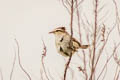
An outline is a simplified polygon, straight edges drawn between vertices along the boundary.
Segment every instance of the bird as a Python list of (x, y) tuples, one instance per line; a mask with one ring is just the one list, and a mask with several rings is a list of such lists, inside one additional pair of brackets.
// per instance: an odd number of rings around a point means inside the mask
[[(51, 34), (51, 33), (55, 35), (55, 42), (56, 48), (58, 53), (65, 57), (70, 57), (71, 53), (73, 56), (74, 53), (78, 51), (78, 49), (81, 49), (79, 48), (83, 49), (87, 49), (90, 45), (82, 45), (78, 42), (80, 41), (77, 41), (73, 36), (71, 39), (71, 35), (67, 32), (65, 27), (60, 27), (56, 28), (48, 33)], [(70, 45), (71, 44), (73, 45)]]

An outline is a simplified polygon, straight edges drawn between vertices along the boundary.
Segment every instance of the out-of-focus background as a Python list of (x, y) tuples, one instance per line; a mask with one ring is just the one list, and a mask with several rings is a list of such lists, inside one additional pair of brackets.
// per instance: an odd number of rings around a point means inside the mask
[[(63, 6), (60, 0), (0, 0), (0, 69), (2, 73), (3, 76), (3, 80), (9, 80), (10, 78), (10, 74), (14, 58), (15, 54), (14, 55), (16, 48), (16, 44), (14, 40), (15, 37), (17, 39), (19, 43), (20, 49), (21, 62), (25, 69), (32, 77), (33, 80), (40, 80), (40, 73), (41, 63), (40, 59), (42, 54), (43, 49), (43, 45), (42, 40), (43, 39), (47, 48), (47, 56), (45, 59), (45, 64), (50, 71), (50, 73), (52, 77), (57, 76), (53, 79), (58, 80), (60, 80), (61, 77), (63, 77), (63, 74), (65, 62), (66, 61), (62, 56), (58, 54), (55, 47), (54, 36), (48, 33), (55, 28), (61, 26), (66, 26), (69, 32), (69, 28), (70, 16), (66, 9)], [(17, 59), (16, 61), (12, 79), (15, 80), (27, 80), (27, 78), (25, 74), (21, 69), (19, 66), (18, 61)], [(73, 63), (79, 62), (80, 59), (75, 57), (73, 57)], [(113, 80), (113, 78), (110, 73), (106, 79), (107, 80)], [(74, 70), (77, 71), (74, 73), (76, 76), (81, 74), (77, 73), (78, 70), (75, 68)], [(89, 15), (90, 8), (86, 8), (86, 11), (88, 11), (88, 15), (86, 16), (90, 16)], [(89, 5), (89, 1), (88, 0), (88, 4), (86, 0), (86, 4), (85, 6)], [(108, 7), (112, 10), (113, 6), (112, 5)], [(75, 80), (79, 79), (79, 75), (78, 77), (74, 78)], [(106, 2), (109, 2), (109, 0), (106, 0)], [(111, 70), (110, 72), (113, 73), (111, 72), (115, 70)], [(113, 68), (114, 68), (114, 64), (112, 63), (113, 64)], [(118, 8), (120, 7), (118, 4)], [(76, 30), (75, 33), (77, 33)]]

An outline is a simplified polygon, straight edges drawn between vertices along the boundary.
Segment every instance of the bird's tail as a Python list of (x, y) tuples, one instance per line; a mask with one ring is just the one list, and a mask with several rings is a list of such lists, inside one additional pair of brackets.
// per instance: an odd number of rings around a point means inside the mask
[(91, 45), (80, 45), (80, 48), (85, 49), (86, 49)]

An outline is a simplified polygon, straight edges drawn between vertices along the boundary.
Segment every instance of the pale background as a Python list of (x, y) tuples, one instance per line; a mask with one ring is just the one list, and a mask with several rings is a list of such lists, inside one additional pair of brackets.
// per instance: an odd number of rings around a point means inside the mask
[[(64, 68), (60, 66), (64, 66), (65, 64), (64, 58), (61, 55), (57, 54), (54, 43), (54, 37), (53, 35), (49, 35), (48, 32), (55, 28), (59, 26), (67, 26), (67, 27), (69, 31), (69, 19), (70, 17), (68, 13), (59, 0), (0, 0), (0, 68), (3, 74), (3, 80), (9, 80), (11, 70), (14, 56), (14, 49), (16, 46), (16, 45), (13, 39), (15, 38), (18, 40), (20, 47), (21, 62), (27, 72), (29, 73), (33, 80), (40, 80), (40, 57), (42, 53), (43, 47), (43, 45), (41, 39), (42, 37), (47, 47), (47, 51), (46, 64), (47, 67), (50, 71), (53, 78), (55, 75), (55, 80), (60, 80), (60, 79), (63, 75), (63, 70)], [(13, 80), (27, 80), (27, 78), (26, 76), (20, 68), (17, 61), (16, 60), (15, 69), (13, 75)], [(107, 80), (113, 80), (113, 76), (112, 78), (110, 73), (106, 79)], [(73, 63), (78, 61), (78, 59), (73, 57)], [(86, 6), (89, 5), (89, 0), (87, 4), (86, 2)], [(112, 73), (115, 71), (113, 70), (109, 71)], [(109, 7), (112, 11), (112, 6), (110, 6)], [(113, 69), (115, 64), (115, 63), (110, 63), (113, 64)], [(77, 72), (77, 68), (73, 69)], [(76, 75), (80, 75), (79, 73), (75, 73)], [(106, 0), (106, 3), (110, 1), (108, 0)], [(77, 80), (77, 76), (76, 79), (74, 80)], [(88, 11), (89, 13), (89, 8)]]

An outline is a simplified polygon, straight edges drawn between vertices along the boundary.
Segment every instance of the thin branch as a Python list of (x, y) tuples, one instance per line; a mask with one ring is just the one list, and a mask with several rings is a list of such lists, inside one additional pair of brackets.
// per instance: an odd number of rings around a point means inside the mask
[(49, 70), (48, 69), (48, 73), (51, 79), (51, 80), (55, 80), (54, 77), (52, 77)]
[(117, 64), (116, 71), (114, 76), (114, 80), (118, 80), (116, 79), (117, 75), (118, 69), (119, 66)]
[(44, 59), (46, 56), (47, 49), (46, 48), (44, 41), (42, 39), (43, 43), (43, 47), (44, 45), (43, 51), (42, 58), (41, 62), (42, 60), (42, 64), (45, 75), (47, 79), (48, 80), (49, 80), (48, 76), (47, 75), (44, 63)]
[(101, 54), (104, 50), (105, 46), (107, 43), (109, 39), (110, 33), (114, 30), (116, 23), (111, 30), (109, 32), (105, 41), (104, 42), (103, 46), (102, 47), (99, 51), (98, 57), (96, 62), (95, 65), (95, 69), (97, 65), (101, 56)]
[[(80, 24), (80, 19), (78, 6), (79, 5), (81, 4), (79, 4), (78, 4), (78, 0), (76, 0), (76, 4), (77, 14), (78, 24), (78, 28), (79, 32), (80, 42), (82, 42), (81, 36), (82, 37), (81, 33)], [(85, 76), (86, 80), (88, 79), (88, 76), (86, 72), (86, 56), (84, 50), (82, 50), (82, 51), (84, 58), (83, 63), (84, 61), (84, 73), (86, 77)], [(81, 0), (83, 1), (80, 1), (80, 3), (81, 3), (85, 0)]]
[(65, 0), (62, 0), (62, 3), (64, 7), (65, 7), (68, 12), (69, 14), (70, 12), (70, 11), (68, 7), (66, 5), (64, 1)]
[(78, 2), (78, 0), (75, 0), (76, 4), (76, 7), (75, 5), (74, 12), (77, 8), (78, 10), (78, 7), (82, 4), (84, 0), (82, 0)]
[(98, 0), (95, 0), (95, 19), (94, 23), (95, 27), (94, 32), (94, 38), (93, 51), (92, 63), (92, 67), (91, 72), (90, 80), (93, 80), (94, 76), (95, 69), (94, 66), (96, 53), (96, 38), (97, 26), (97, 15), (98, 17), (97, 13), (98, 15), (97, 11), (98, 5)]
[(12, 78), (15, 66), (16, 58), (16, 51), (14, 47), (14, 51), (15, 55), (14, 53), (14, 58), (12, 66), (12, 69), (10, 75), (10, 80), (12, 80)]
[(119, 23), (120, 25), (120, 20), (118, 10), (117, 4), (115, 0), (113, 0), (113, 2), (115, 6), (116, 13), (116, 17), (118, 22), (118, 30), (120, 36), (120, 28)]
[(106, 69), (102, 79), (103, 80), (105, 79), (107, 71), (107, 66), (106, 64)]
[(85, 26), (88, 26), (89, 24), (89, 27), (90, 25), (93, 30), (92, 24), (91, 26), (88, 20), (87, 19), (86, 15), (84, 13), (84, 16), (88, 25), (86, 24), (82, 18), (81, 17), (81, 21), (83, 25), (83, 27), (87, 33), (89, 32), (93, 33), (92, 32), (88, 27)]
[(116, 79), (117, 80), (119, 79), (120, 71), (120, 69), (119, 69)]
[(70, 54), (70, 56), (65, 68), (64, 75), (64, 80), (66, 80), (66, 76), (68, 68), (69, 68), (69, 64), (70, 64), (72, 58), (72, 54)]
[(19, 48), (20, 48), (18, 43), (17, 39), (14, 39), (17, 46), (18, 50), (17, 49), (18, 57), (19, 65), (22, 70), (27, 76), (29, 79), (30, 80), (32, 80), (30, 76), (27, 72), (23, 67), (21, 63), (20, 53)]
[(115, 47), (112, 54), (111, 55), (107, 60), (106, 63), (103, 68), (97, 79), (98, 80), (102, 74), (104, 70), (107, 65), (107, 64), (114, 55), (115, 54), (117, 49), (120, 45), (120, 43), (116, 46)]
[(113, 53), (107, 60), (104, 66), (97, 79), (98, 80), (99, 80), (99, 79), (107, 65), (110, 60), (113, 56)]
[(114, 59), (117, 65), (120, 67), (120, 61), (117, 56), (114, 56)]
[[(72, 41), (73, 31), (73, 27), (72, 29), (73, 25), (73, 0), (71, 2), (71, 16), (70, 25), (71, 33), (70, 46), (72, 46)], [(67, 71), (69, 67), (70, 61), (71, 63), (72, 55), (72, 51), (70, 55), (70, 56), (65, 68), (64, 75), (64, 80), (66, 80), (66, 77)]]
[[(114, 57), (113, 57), (117, 65), (120, 67), (120, 61), (117, 56), (117, 54), (114, 54)], [(120, 45), (120, 41), (117, 46), (118, 48)]]
[[(107, 74), (107, 66), (106, 64), (105, 72), (103, 76), (102, 80), (104, 80)], [(105, 52), (107, 56), (107, 61), (109, 59), (108, 56), (108, 55), (107, 51), (105, 49), (106, 52)]]
[(79, 10), (77, 6), (78, 6), (78, 0), (76, 0), (76, 4), (77, 14), (78, 26), (79, 33), (80, 43), (82, 40), (81, 39), (82, 35), (81, 34), (80, 23), (80, 19)]
[(98, 12), (100, 12), (105, 8), (106, 4), (104, 4), (100, 9), (99, 7)]
[(66, 3), (70, 6), (71, 6), (71, 2), (68, 0), (66, 0)]
[[(86, 70), (81, 68), (82, 67), (78, 67), (79, 71), (80, 71), (84, 74), (86, 74)], [(88, 79), (86, 77), (85, 75), (85, 79)], [(87, 77), (88, 77), (88, 76), (87, 75)]]
[[(83, 55), (84, 59), (83, 58), (84, 64), (84, 72), (86, 80), (88, 80), (88, 75), (86, 69), (86, 56), (84, 50), (82, 50)], [(82, 19), (81, 17), (81, 20), (84, 26), (83, 27), (85, 30), (87, 34), (87, 40), (89, 43), (88, 32), (91, 32), (89, 28), (86, 29), (85, 24)], [(86, 17), (85, 14), (84, 15), (86, 19), (87, 24), (90, 26), (89, 22)], [(89, 47), (89, 52), (90, 56), (89, 56), (91, 60), (91, 49)], [(82, 32), (79, 32), (79, 34), (80, 37), (82, 36), (81, 33)], [(80, 39), (80, 42), (82, 42), (81, 37)], [(79, 29), (79, 31), (80, 31), (80, 28)], [(78, 26), (79, 28), (80, 26)], [(77, 14), (78, 14), (78, 13), (77, 12)], [(80, 21), (79, 20), (79, 22), (80, 22)], [(89, 62), (90, 64), (90, 61)], [(89, 66), (90, 66), (90, 65), (89, 64)]]

